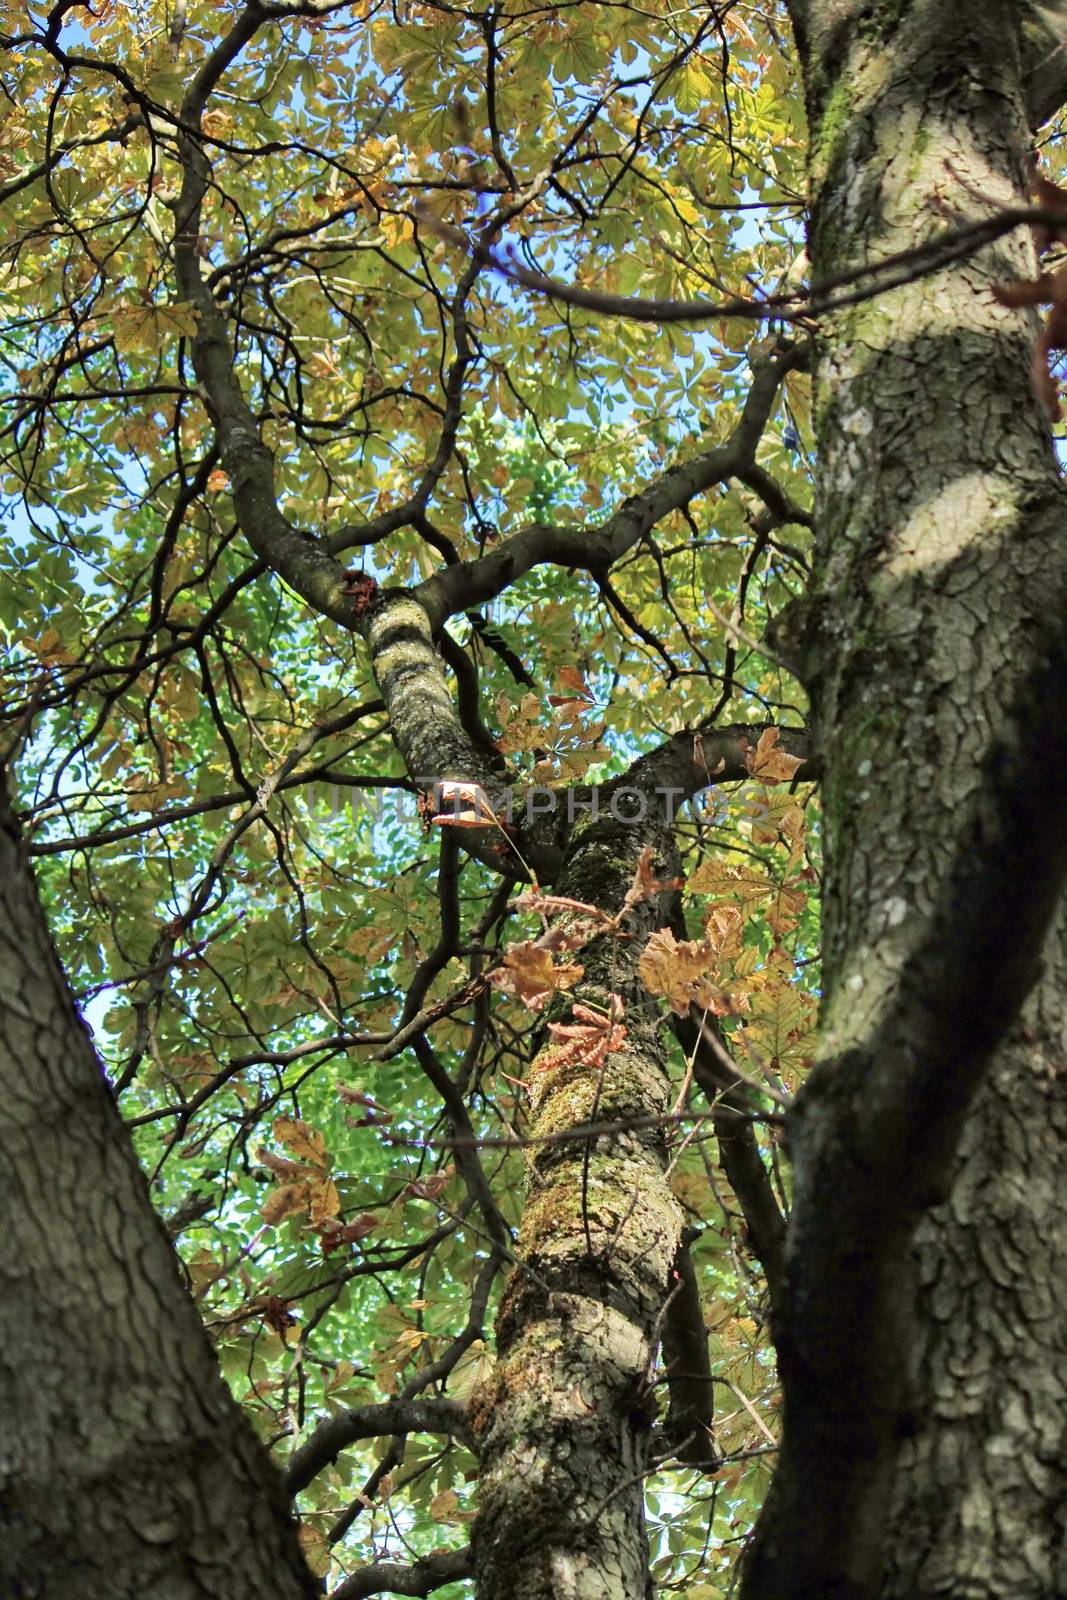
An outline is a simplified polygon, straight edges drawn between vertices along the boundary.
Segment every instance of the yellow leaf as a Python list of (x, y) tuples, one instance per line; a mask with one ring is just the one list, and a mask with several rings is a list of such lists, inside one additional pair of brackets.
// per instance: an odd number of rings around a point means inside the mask
[(328, 1395), (346, 1385), (355, 1375), (355, 1368), (351, 1362), (343, 1358), (338, 1361), (334, 1370), (326, 1375), (323, 1387), (324, 1393)]
[(394, 248), (411, 241), (414, 235), (413, 220), (406, 214), (384, 213), (380, 220), (380, 229), (387, 246)]
[(689, 878), (686, 885), (689, 892), (712, 896), (717, 899), (730, 898), (740, 901), (742, 905), (750, 909), (759, 901), (773, 894), (776, 886), (764, 871), (751, 867), (736, 867), (728, 865), (721, 859), (712, 858), (703, 862)]
[(202, 132), (210, 138), (223, 139), (230, 134), (233, 128), (233, 117), (227, 112), (217, 109), (213, 109), (206, 112), (201, 121)]
[(793, 848), (790, 854), (797, 855), (803, 842), (804, 828), (803, 811), (790, 794), (783, 792), (773, 795), (765, 792), (760, 796), (751, 800), (747, 808), (752, 820), (751, 828), (753, 842), (759, 844), (775, 844), (782, 836)]
[(768, 911), (768, 923), (775, 938), (779, 939), (794, 929), (806, 903), (805, 888), (794, 879), (780, 887)]
[(476, 1340), (454, 1369), (449, 1381), (449, 1392), (459, 1399), (468, 1399), (480, 1384), (487, 1382), (495, 1369), (496, 1361), (495, 1352), (487, 1348), (483, 1340)]
[(705, 918), (706, 941), (713, 949), (717, 963), (733, 959), (741, 953), (742, 920), (740, 911), (734, 906), (718, 903), (709, 910)]
[(383, 929), (372, 924), (368, 924), (363, 927), (354, 930), (345, 942), (345, 949), (351, 954), (366, 961), (369, 965), (376, 962), (393, 947), (395, 940), (392, 931), (387, 927)]
[(732, 976), (735, 980), (751, 976), (755, 971), (759, 963), (760, 957), (758, 949), (753, 946), (743, 950), (731, 960), (731, 970)]
[(148, 305), (130, 304), (116, 307), (110, 314), (115, 347), (120, 353), (142, 350), (158, 350), (171, 338), (194, 336), (196, 331), (195, 313), (188, 303), (177, 302), (167, 305)]
[(461, 1520), (459, 1515), (460, 1505), (457, 1494), (451, 1488), (439, 1492), (431, 1499), (427, 1508), (430, 1519), (437, 1523), (454, 1523)]
[(329, 1159), (324, 1136), (316, 1129), (302, 1120), (289, 1118), (278, 1118), (273, 1125), (274, 1136), (291, 1150), (301, 1159), (321, 1168), (327, 1166)]
[(315, 1576), (321, 1579), (327, 1577), (332, 1561), (331, 1549), (324, 1532), (303, 1521), (298, 1528), (299, 1543), (307, 1565)]
[(308, 1184), (309, 1221), (316, 1226), (330, 1219), (336, 1218), (340, 1208), (340, 1199), (335, 1185), (331, 1179), (325, 1178)]

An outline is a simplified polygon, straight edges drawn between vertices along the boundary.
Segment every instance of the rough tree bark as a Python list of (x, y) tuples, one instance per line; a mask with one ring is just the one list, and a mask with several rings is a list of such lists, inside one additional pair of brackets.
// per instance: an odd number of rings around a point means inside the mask
[[(1065, 1268), (1063, 940), (1050, 927), (1063, 881), (1065, 506), (1047, 427), (1028, 375), (1035, 326), (995, 303), (992, 284), (1035, 274), (1032, 243), (1020, 231), (966, 263), (839, 313), (822, 328), (816, 383), (819, 445), (818, 560), (804, 665), (816, 712), (827, 836), (825, 1033), (820, 1062), (790, 1121), (797, 1185), (776, 1334), (786, 1402), (783, 1456), (746, 1572), (746, 1600), (1047, 1596), (1063, 1592)], [(896, 0), (878, 5), (816, 0), (792, 7), (802, 48), (812, 144), (811, 262), (820, 280), (918, 243), (952, 222), (1025, 202), (1029, 140), (1027, 8), (997, 0)], [(1021, 753), (1028, 740), (1050, 741), (1039, 774), (1025, 774)]]
[(105, 1594), (132, 1600), (222, 1600), (309, 1597), (319, 1592), (301, 1557), (286, 1494), (226, 1389), (194, 1305), (181, 1281), (171, 1243), (151, 1206), (145, 1182), (52, 948), (6, 798), (0, 797), (0, 1193), (5, 1198), (0, 1250), (0, 1593), (43, 1600), (97, 1600)]

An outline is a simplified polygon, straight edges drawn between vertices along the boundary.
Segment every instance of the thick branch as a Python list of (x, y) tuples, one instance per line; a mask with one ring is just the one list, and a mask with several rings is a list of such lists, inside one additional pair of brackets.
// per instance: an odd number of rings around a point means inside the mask
[[(919, 281), (965, 259), (1024, 225), (1062, 221), (1061, 214), (1032, 207), (1012, 206), (944, 230), (921, 243), (822, 278), (803, 290), (788, 289), (759, 297), (734, 297), (723, 300), (662, 300), (618, 295), (559, 280), (521, 265), (511, 257), (490, 253), (471, 243), (462, 231), (434, 220), (432, 231), (513, 281), (549, 299), (609, 317), (663, 326), (726, 319), (790, 321), (804, 326), (847, 308), (877, 299), (896, 289)], [(831, 50), (836, 36), (832, 25), (828, 33)]]
[(804, 52), (807, 44), (807, 31), (809, 19), (809, 0), (786, 0), (786, 8), (790, 18), (799, 52)]
[[(444, 675), (443, 665), (432, 638), (430, 620), (414, 591), (383, 591), (372, 601), (361, 623), (370, 652), (372, 666), (386, 704), (392, 737), (414, 782), (426, 792), (442, 781), (477, 786), (490, 796), (502, 786), (500, 767), (491, 764), (484, 748), (472, 740), (462, 723)], [(549, 840), (541, 851), (534, 836), (523, 836), (518, 854), (506, 832), (491, 821), (483, 828), (464, 829), (464, 844), (485, 864), (517, 878), (528, 877), (527, 863), (543, 881), (550, 881), (559, 867), (559, 852)]]
[(764, 1270), (772, 1305), (781, 1298), (784, 1275), (786, 1223), (775, 1196), (750, 1120), (746, 1092), (740, 1080), (732, 1081), (706, 1041), (706, 1030), (714, 1024), (710, 1018), (701, 1023), (690, 1017), (671, 1019), (675, 1034), (693, 1065), (695, 1078), (709, 1101), (722, 1167), (742, 1211), (751, 1247)]
[(661, 1356), (667, 1378), (670, 1407), (665, 1426), (666, 1434), (682, 1464), (713, 1471), (722, 1463), (714, 1444), (714, 1388), (703, 1305), (687, 1238), (683, 1236), (672, 1270), (673, 1283), (665, 1317)]
[(421, 1558), (409, 1566), (383, 1561), (366, 1566), (353, 1574), (332, 1592), (330, 1600), (363, 1600), (367, 1597), (385, 1592), (407, 1596), (422, 1597), (445, 1585), (472, 1576), (473, 1558), (469, 1545), (455, 1550), (438, 1552)]
[[(744, 1581), (745, 1600), (864, 1600), (886, 1591), (885, 1542), (902, 1437), (929, 1425), (940, 1449), (944, 1417), (913, 1417), (915, 1350), (912, 1234), (922, 1213), (948, 1199), (961, 1127), (1038, 971), (1047, 931), (1067, 881), (1067, 563), (1064, 558), (1065, 495), (1026, 365), (1032, 333), (989, 292), (997, 280), (1028, 273), (1031, 247), (1021, 238), (972, 258), (970, 265), (837, 321), (815, 379), (820, 456), (813, 600), (820, 623), (806, 652), (820, 735), (826, 833), (821, 1057), (786, 1121), (795, 1178), (783, 1289), (773, 1321), (784, 1392), (782, 1450)], [(809, 241), (815, 274), (851, 270), (906, 239), (925, 240), (935, 217), (987, 197), (1011, 211), (1025, 174), (1030, 131), (1014, 39), (1022, 9), (1011, 0), (907, 0), (872, 31), (869, 7), (812, 0), (807, 73), (815, 192)], [(1036, 739), (1042, 752), (1040, 781), (1027, 768), (1026, 749)]]
[[(876, 1594), (882, 1525), (900, 1436), (907, 1426), (908, 1242), (921, 1212), (945, 1200), (960, 1130), (990, 1063), (1038, 974), (1041, 949), (1067, 879), (1067, 718), (1064, 703), (1067, 659), (1061, 606), (1045, 638), (1032, 641), (1039, 665), (1022, 684), (1006, 726), (985, 764), (981, 797), (960, 824), (956, 855), (924, 934), (901, 969), (894, 1000), (865, 1038), (819, 1062), (789, 1117), (789, 1144), (797, 1173), (783, 1293), (773, 1324), (785, 1397), (785, 1429), (777, 1479), (756, 1535), (743, 1592), (746, 1600), (797, 1600), (814, 1592), (855, 1600)], [(1045, 738), (1044, 783), (1035, 785), (1019, 754), (1029, 737)], [(816, 1505), (831, 1484), (831, 1505), (813, 1526)], [(1010, 935), (1003, 926), (1006, 906), (1011, 906)]]
[(326, 1419), (292, 1455), (282, 1479), (290, 1495), (299, 1493), (348, 1446), (360, 1440), (417, 1432), (452, 1435), (469, 1444), (466, 1406), (448, 1399), (426, 1398), (422, 1399), (398, 1399), (351, 1408)]
[[(623, 941), (605, 934), (582, 948), (584, 977), (568, 998), (605, 1023), (563, 1050), (549, 1035), (527, 1073), (534, 1140), (528, 1151), (529, 1187), (520, 1236), (520, 1262), (503, 1296), (497, 1326), (498, 1363), (472, 1403), (482, 1462), (475, 1536), (478, 1593), (486, 1600), (539, 1600), (554, 1594), (640, 1596), (646, 1591), (647, 1555), (641, 1509), (642, 1477), (648, 1465), (647, 1379), (671, 1284), (681, 1219), (666, 1179), (662, 1127), (558, 1140), (599, 1119), (658, 1118), (667, 1111), (671, 1093), (661, 1033), (647, 1007), (636, 970), (639, 951), (665, 913), (658, 897), (632, 907)], [(665, 879), (677, 866), (668, 828), (637, 829), (603, 819), (579, 823), (574, 830), (560, 893), (604, 907), (622, 906), (646, 841), (656, 852), (652, 870)]]
[(807, 346), (769, 341), (752, 359), (754, 377), (737, 424), (727, 442), (670, 468), (643, 491), (627, 498), (614, 514), (599, 526), (558, 526), (536, 522), (520, 530), (483, 558), (449, 567), (424, 581), (414, 591), (437, 630), (449, 617), (493, 599), (537, 565), (554, 564), (592, 572), (604, 571), (640, 541), (662, 519), (717, 484), (754, 471), (754, 455), (785, 375), (807, 362)]
[(1050, 0), (1050, 3), (1031, 3), (1025, 7), (1026, 15), (1022, 24), (1024, 51), (1024, 69), (1023, 84), (1029, 106), (1031, 126), (1036, 129), (1055, 115), (1067, 100), (1067, 3), (1063, 0)]
[(212, 88), (264, 20), (265, 12), (253, 7), (242, 13), (202, 66), (182, 105), (179, 145), (184, 180), (176, 206), (175, 263), (179, 293), (197, 312), (197, 331), (192, 341), (192, 363), (218, 436), (220, 459), (230, 478), (236, 514), (244, 534), (255, 551), (318, 611), (344, 626), (358, 632), (359, 606), (345, 586), (345, 568), (310, 536), (296, 529), (279, 510), (275, 490), (273, 454), (264, 445), (235, 369), (234, 351), (226, 321), (201, 273), (199, 250), (201, 209), (210, 180), (210, 165), (198, 132), (204, 108)]
[[(723, 727), (704, 727), (682, 730), (653, 750), (638, 758), (622, 777), (602, 786), (602, 790), (633, 788), (646, 795), (652, 793), (673, 796), (673, 806), (711, 786), (753, 780), (747, 760), (769, 725), (734, 724)], [(804, 762), (797, 775), (801, 782), (816, 781), (820, 775), (820, 763), (809, 731), (801, 728), (780, 727), (778, 748)]]

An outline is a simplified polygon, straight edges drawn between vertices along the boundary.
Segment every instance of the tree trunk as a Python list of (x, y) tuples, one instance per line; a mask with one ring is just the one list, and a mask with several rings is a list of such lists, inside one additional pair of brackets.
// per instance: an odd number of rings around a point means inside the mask
[(0, 894), (4, 906), (0, 971), (0, 1191), (5, 1201), (0, 1250), (0, 1592), (43, 1600), (98, 1600), (104, 1595), (139, 1600), (293, 1599), (318, 1593), (301, 1557), (287, 1504), (275, 1475), (228, 1393), (165, 1234), (50, 944), (7, 801), (0, 803)]
[(1062, 938), (1051, 945), (1046, 975), (997, 1058), (966, 1123), (947, 1201), (922, 1220), (916, 1234), (917, 1300), (911, 1372), (915, 1429), (900, 1448), (886, 1551), (884, 1594), (894, 1600), (958, 1597), (975, 1600), (1041, 1600), (1067, 1593), (1067, 1456), (1063, 1447), (1067, 1403), (1067, 1108), (1063, 1089), (1067, 1034), (1067, 975)]
[[(648, 1440), (656, 1409), (649, 1383), (682, 1223), (666, 1177), (663, 1127), (577, 1139), (566, 1136), (581, 1125), (658, 1117), (670, 1109), (663, 1025), (643, 994), (635, 968), (649, 932), (669, 921), (655, 896), (632, 910), (623, 924), (624, 937), (603, 936), (577, 953), (586, 975), (560, 1012), (569, 1012), (571, 998), (606, 1015), (613, 993), (624, 998), (626, 1038), (603, 1059), (562, 1061), (558, 1039), (543, 1043), (530, 1071), (531, 1136), (541, 1141), (530, 1146), (528, 1190), (517, 1267), (504, 1295), (497, 1326), (498, 1363), (491, 1381), (471, 1406), (482, 1459), (475, 1550), (478, 1600), (634, 1600), (651, 1593), (643, 1509), (643, 1476), (649, 1467)], [(575, 827), (557, 892), (613, 913), (621, 908), (646, 841), (658, 848), (654, 869), (661, 878), (678, 870), (666, 828), (602, 819)]]
[[(1067, 1114), (1057, 1068), (1064, 1055), (1061, 946), (1050, 934), (1048, 975), (1008, 1037), (1012, 1017), (1033, 981), (1062, 880), (1061, 825), (1042, 825), (1044, 771), (1062, 792), (1061, 752), (1042, 764), (1041, 739), (1063, 726), (1063, 622), (1067, 572), (1063, 494), (1030, 372), (1036, 325), (994, 300), (994, 283), (1035, 276), (1033, 244), (1019, 229), (973, 257), (824, 319), (816, 383), (819, 458), (817, 567), (804, 659), (824, 766), (826, 996), (821, 1060), (790, 1121), (797, 1187), (776, 1334), (785, 1396), (783, 1453), (746, 1573), (745, 1597), (1006, 1596), (1061, 1594), (1063, 1463), (1057, 1422), (1064, 1385), (1062, 1130)], [(819, 0), (796, 6), (812, 135), (812, 273), (821, 281), (919, 245), (953, 225), (1026, 203), (1028, 124), (1017, 7), (1002, 0), (900, 0), (872, 5)]]

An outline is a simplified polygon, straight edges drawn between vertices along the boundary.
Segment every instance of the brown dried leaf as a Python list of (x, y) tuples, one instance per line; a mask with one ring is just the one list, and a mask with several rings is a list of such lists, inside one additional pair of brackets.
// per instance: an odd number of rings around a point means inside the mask
[(572, 1015), (576, 1020), (571, 1023), (548, 1023), (548, 1030), (556, 1043), (541, 1054), (535, 1065), (537, 1071), (543, 1072), (574, 1064), (600, 1067), (609, 1053), (620, 1048), (626, 1037), (627, 1029), (617, 1021), (623, 1014), (624, 1004), (620, 996), (613, 994), (611, 998), (612, 1011), (610, 1016), (577, 1002), (572, 1007)]
[(638, 861), (633, 880), (624, 898), (624, 908), (629, 908), (664, 891), (682, 887), (684, 880), (679, 877), (662, 880), (657, 879), (652, 872), (653, 850), (651, 846), (644, 846)]
[(429, 817), (433, 825), (482, 828), (494, 825), (497, 820), (484, 789), (476, 783), (449, 782), (441, 782), (438, 790), (440, 809)]
[(555, 952), (581, 949), (598, 932), (598, 923), (589, 918), (577, 917), (565, 922), (559, 919), (534, 942), (539, 949)]
[(455, 1167), (451, 1165), (435, 1175), (414, 1180), (406, 1186), (401, 1195), (430, 1200), (436, 1199), (444, 1190), (455, 1173)]
[(343, 1224), (332, 1218), (325, 1220), (320, 1226), (320, 1238), (322, 1254), (327, 1255), (334, 1250), (361, 1240), (379, 1227), (380, 1223), (378, 1217), (372, 1213), (363, 1213), (347, 1224)]
[(433, 1496), (426, 1509), (432, 1521), (441, 1524), (455, 1523), (462, 1520), (458, 1495), (452, 1489), (443, 1489)]
[(262, 1219), (269, 1225), (276, 1225), (285, 1218), (306, 1211), (308, 1203), (308, 1185), (304, 1183), (283, 1185), (276, 1188), (268, 1195), (261, 1208)]
[(745, 762), (750, 773), (766, 783), (790, 781), (802, 763), (804, 758), (796, 758), (777, 748), (781, 731), (777, 728), (770, 728), (762, 732), (755, 751), (745, 746)]
[(277, 1155), (262, 1145), (257, 1151), (258, 1158), (275, 1176), (295, 1181), (304, 1181), (312, 1175), (309, 1169), (302, 1164)]
[(298, 1536), (300, 1547), (307, 1565), (314, 1575), (320, 1579), (327, 1578), (332, 1562), (332, 1551), (324, 1532), (303, 1521), (298, 1528)]
[(566, 665), (559, 669), (557, 676), (557, 682), (562, 689), (571, 691), (580, 696), (591, 703), (595, 703), (595, 698), (589, 688), (581, 671), (574, 666)]
[(490, 980), (494, 986), (520, 1000), (532, 1010), (540, 1010), (551, 993), (572, 988), (583, 975), (584, 969), (579, 963), (564, 963), (558, 966), (553, 961), (551, 952), (532, 941), (525, 941), (509, 947), (505, 954), (503, 967), (492, 974)]
[(430, 820), (432, 825), (465, 828), (476, 828), (483, 829), (492, 825), (490, 820), (471, 810), (445, 813), (434, 815)]
[(640, 958), (639, 975), (651, 994), (665, 997), (676, 1015), (685, 1016), (693, 1003), (718, 1015), (725, 1015), (730, 1008), (725, 994), (711, 979), (711, 972), (717, 969), (718, 953), (710, 940), (679, 942), (670, 929), (661, 929), (651, 935)]
[(355, 1087), (338, 1082), (336, 1088), (339, 1095), (345, 1103), (361, 1105), (388, 1118), (391, 1114), (385, 1106), (375, 1100), (373, 1096)]

